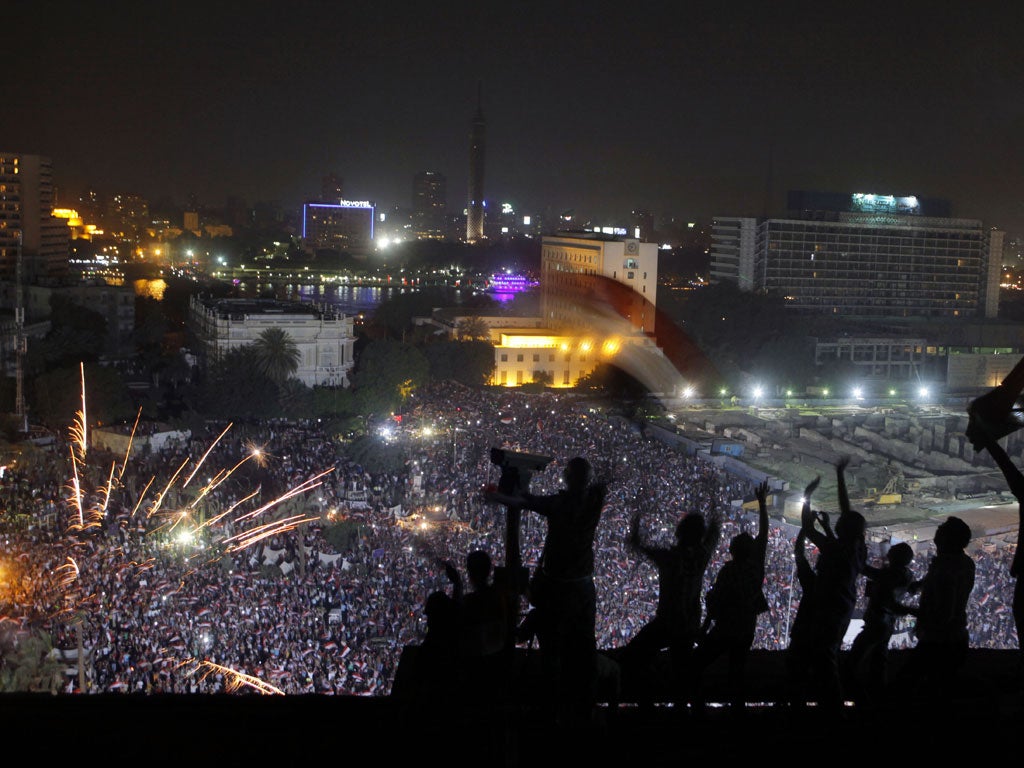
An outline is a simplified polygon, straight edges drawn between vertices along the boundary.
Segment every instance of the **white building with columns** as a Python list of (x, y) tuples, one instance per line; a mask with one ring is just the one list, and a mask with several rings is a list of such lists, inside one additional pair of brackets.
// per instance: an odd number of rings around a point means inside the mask
[(281, 328), (293, 339), (300, 354), (299, 366), (294, 376), (308, 386), (348, 386), (350, 374), (354, 364), (353, 351), (355, 337), (352, 317), (343, 314), (330, 307), (308, 303), (263, 299), (212, 298), (193, 295), (190, 302), (190, 324), (202, 346), (203, 357), (208, 365), (229, 351), (253, 343), (267, 328)]

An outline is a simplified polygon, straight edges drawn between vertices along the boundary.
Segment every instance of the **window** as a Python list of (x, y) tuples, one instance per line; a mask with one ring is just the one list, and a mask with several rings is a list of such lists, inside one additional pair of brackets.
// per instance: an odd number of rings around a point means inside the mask
[(539, 353), (535, 353), (534, 355), (533, 353), (533, 362), (539, 362), (540, 360), (540, 355)]
[(506, 362), (508, 361), (508, 357), (507, 353), (503, 353), (500, 358), (502, 362)]
[(563, 378), (563, 385), (568, 386), (570, 382), (570, 371), (565, 368)]
[(522, 354), (518, 354), (517, 357), (517, 362), (523, 362), (524, 360), (524, 355)]

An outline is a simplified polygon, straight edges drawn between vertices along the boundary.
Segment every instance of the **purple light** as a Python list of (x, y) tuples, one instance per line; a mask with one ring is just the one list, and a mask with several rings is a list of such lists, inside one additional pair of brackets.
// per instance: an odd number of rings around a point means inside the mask
[(488, 286), (488, 290), (503, 293), (513, 293), (523, 291), (538, 285), (537, 281), (534, 281), (522, 275), (515, 275), (498, 273), (491, 276)]

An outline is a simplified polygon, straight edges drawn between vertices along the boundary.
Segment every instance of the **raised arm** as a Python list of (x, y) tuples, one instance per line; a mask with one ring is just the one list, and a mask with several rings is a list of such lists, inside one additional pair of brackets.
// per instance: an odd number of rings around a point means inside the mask
[(815, 575), (811, 566), (806, 556), (805, 545), (806, 537), (802, 529), (798, 534), (794, 546), (794, 554), (797, 577), (801, 587), (805, 592), (810, 589), (814, 581)]
[(801, 515), (801, 535), (812, 543), (820, 550), (828, 546), (832, 542), (831, 530), (828, 526), (826, 516), (824, 524), (826, 528), (826, 533), (822, 533), (815, 528), (815, 522), (818, 518), (811, 508), (811, 496), (820, 482), (820, 477), (816, 477), (806, 488), (804, 494), (805, 500)]
[(846, 514), (851, 510), (845, 476), (845, 470), (849, 463), (849, 457), (844, 456), (836, 463), (838, 501), (841, 515)]
[[(987, 431), (983, 425), (979, 425), (977, 433), (984, 447), (989, 453), (1000, 469), (1007, 483), (1009, 489), (1018, 502), (1018, 530), (1024, 530), (1024, 475), (1012, 461), (998, 440)], [(1018, 533), (1018, 544), (1010, 568), (1010, 575), (1015, 578), (1019, 578), (1024, 567), (1024, 553), (1022, 553)]]
[(767, 500), (769, 490), (767, 478), (755, 488), (755, 495), (758, 501), (759, 509), (758, 528), (758, 532), (755, 540), (761, 550), (765, 548), (767, 543), (769, 523), (768, 519)]
[(1024, 503), (1024, 475), (1014, 464), (998, 441), (985, 430), (979, 430), (986, 448), (1000, 469), (1006, 481), (1011, 492), (1020, 504)]

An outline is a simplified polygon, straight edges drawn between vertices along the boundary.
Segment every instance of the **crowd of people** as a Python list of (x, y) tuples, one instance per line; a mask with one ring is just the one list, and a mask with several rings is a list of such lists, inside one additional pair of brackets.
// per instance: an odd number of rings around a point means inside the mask
[[(708, 457), (688, 455), (653, 438), (635, 423), (575, 394), (497, 392), (444, 383), (413, 393), (400, 419), (388, 421), (388, 440), (401, 442), (409, 459), (401, 471), (373, 472), (358, 464), (316, 423), (217, 424), (156, 451), (121, 457), (67, 440), (9, 462), (0, 481), (3, 579), (0, 585), (0, 642), (8, 647), (28, 631), (44, 631), (63, 654), (64, 691), (209, 693), (250, 689), (257, 680), (287, 694), (388, 695), (404, 648), (424, 640), (426, 598), (449, 585), (444, 563), (464, 563), (469, 552), (485, 551), (499, 564), (505, 559), (507, 506), (481, 492), (501, 474), (490, 453), (494, 446), (551, 458), (550, 466), (534, 474), (529, 491), (538, 496), (557, 494), (570, 459), (586, 456), (604, 495), (593, 538), (594, 644), (600, 650), (624, 649), (659, 612), (659, 566), (652, 552), (673, 546), (679, 521), (697, 513), (719, 527), (703, 568), (700, 600), (734, 556), (729, 544), (755, 537), (765, 573), (751, 647), (787, 650), (803, 592), (793, 551), (798, 528), (776, 514), (764, 531), (747, 503), (759, 498), (759, 482), (729, 474)], [(977, 570), (966, 619), (972, 647), (1017, 648), (1009, 547), (999, 542), (970, 549)], [(548, 526), (541, 515), (525, 514), (519, 531), (522, 564), (534, 571), (542, 559)], [(934, 554), (932, 542), (918, 542), (909, 569), (921, 581)], [(914, 644), (914, 616), (900, 616), (892, 635)], [(861, 616), (867, 601), (863, 577), (857, 581), (850, 616)], [(357, 533), (342, 544), (327, 534), (343, 521)], [(864, 551), (864, 563), (883, 567), (886, 552), (875, 547)], [(807, 544), (808, 559), (815, 562), (821, 540)]]

